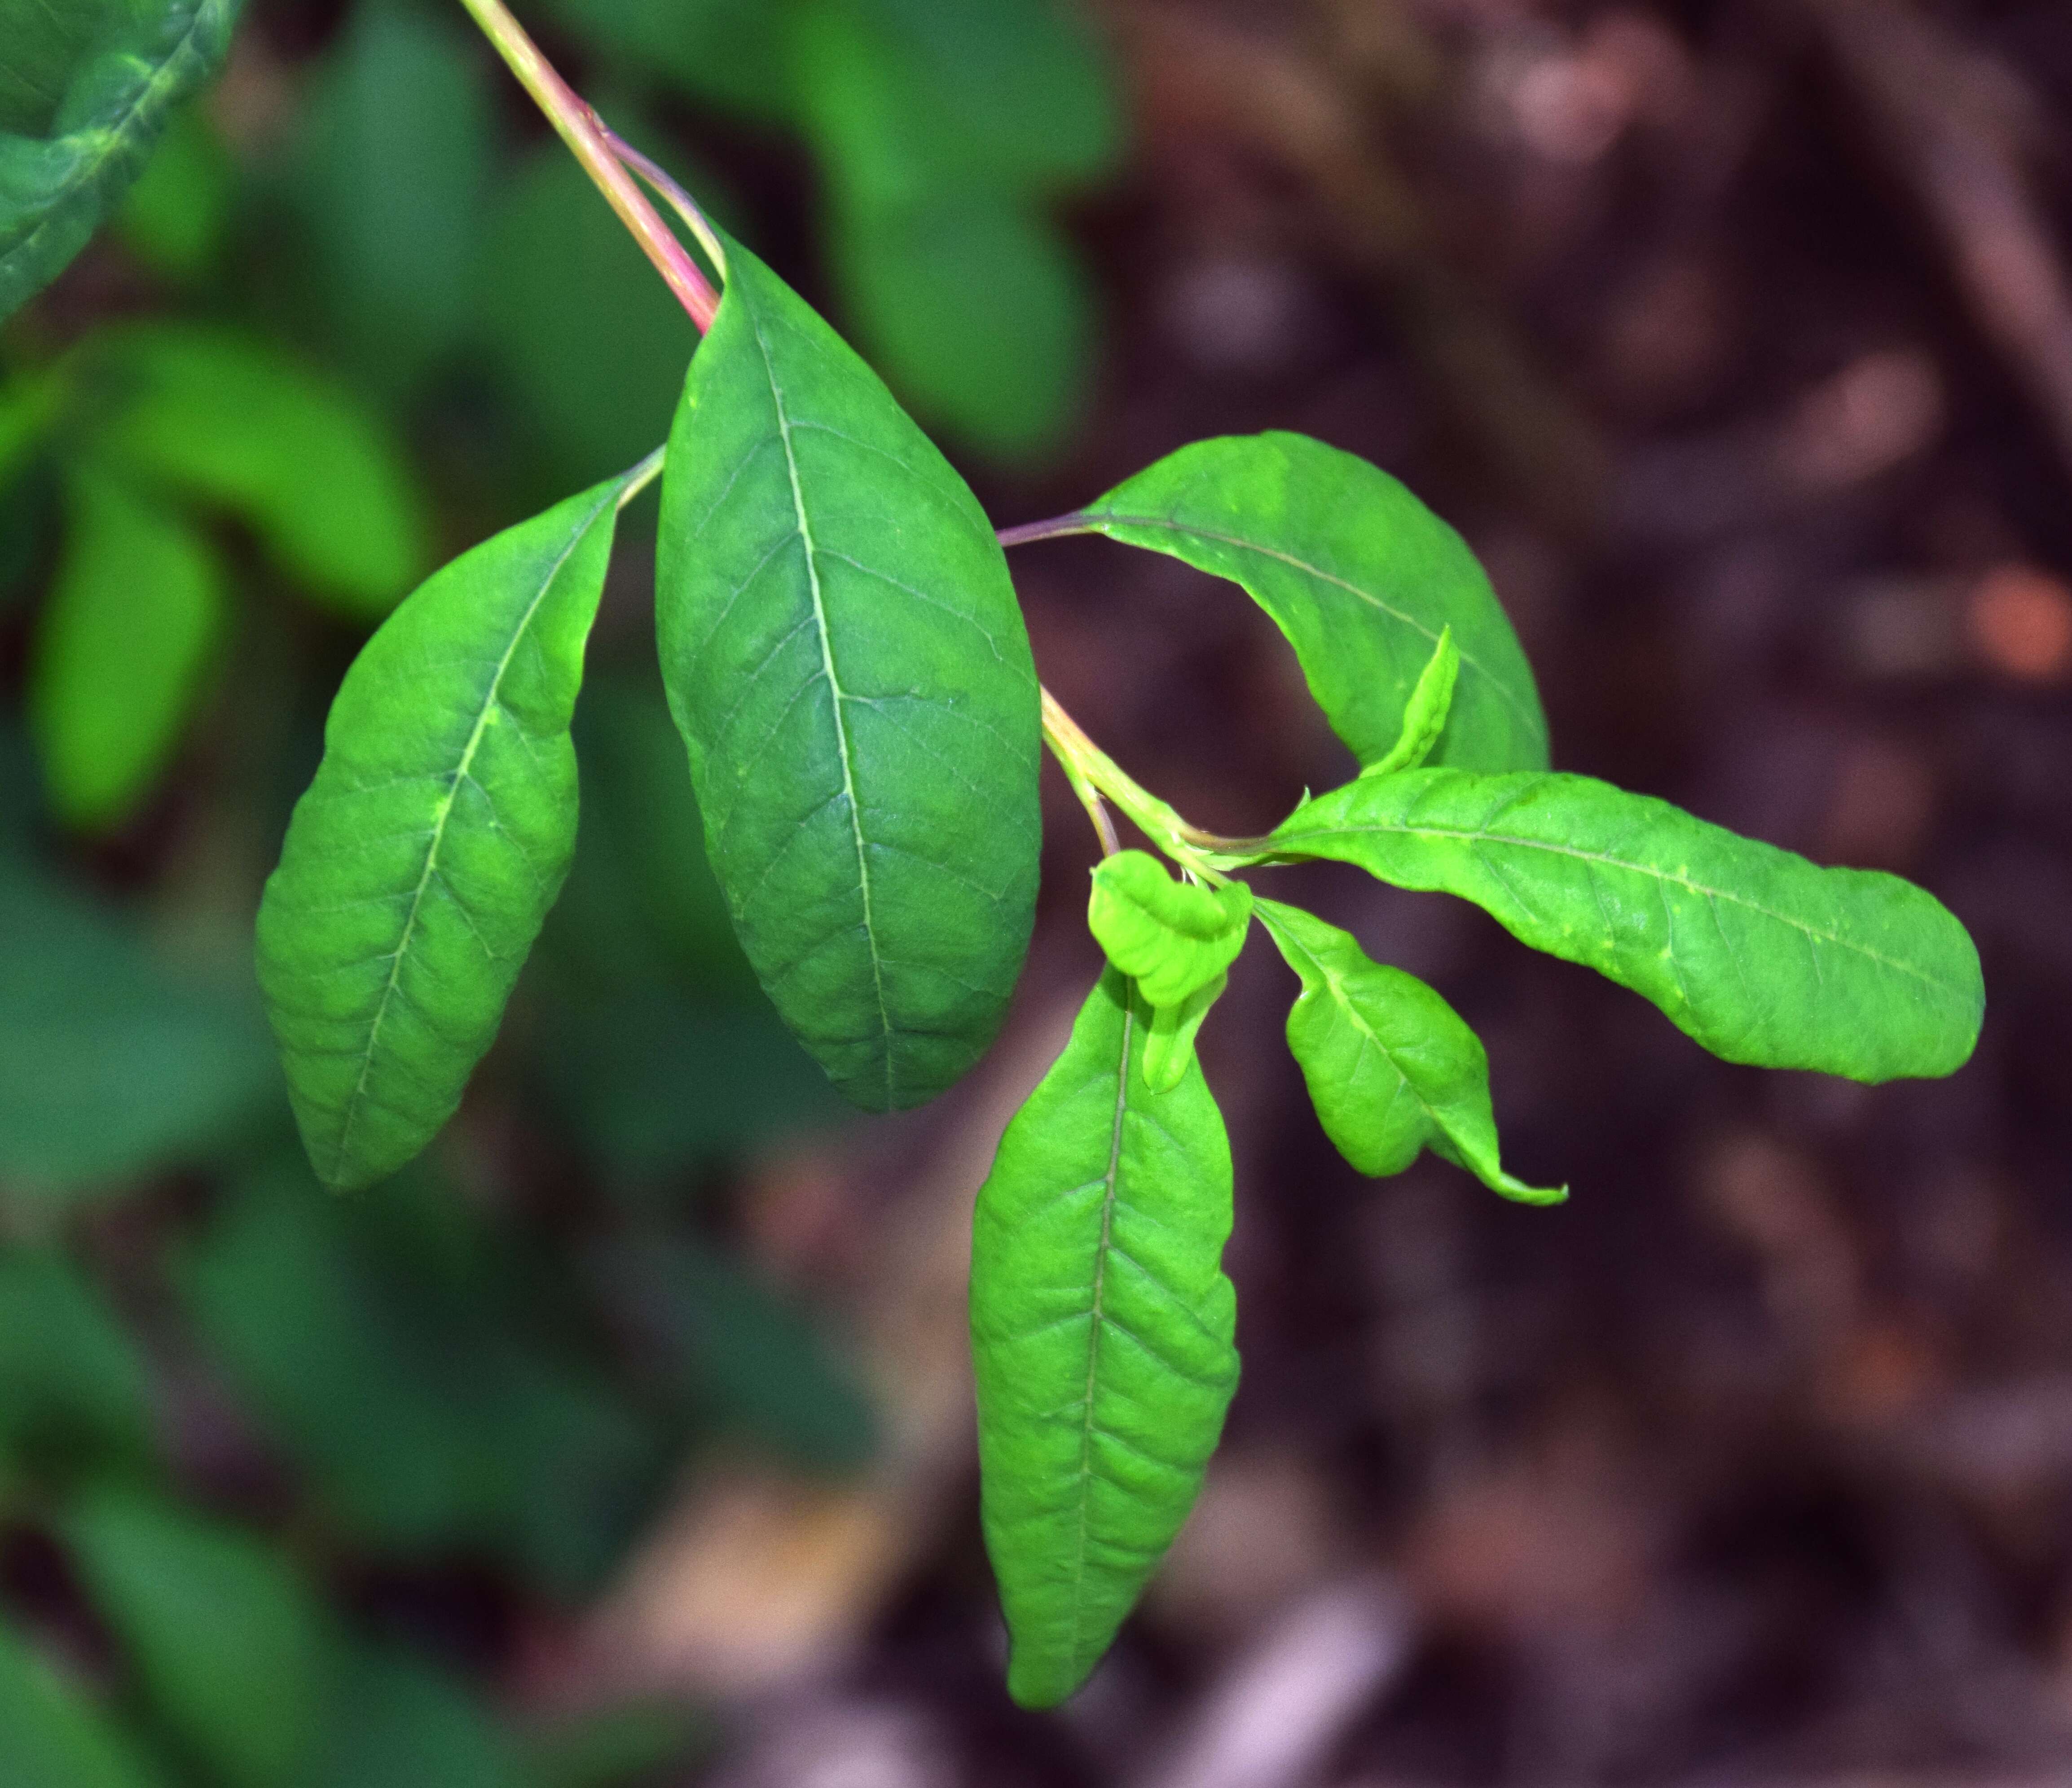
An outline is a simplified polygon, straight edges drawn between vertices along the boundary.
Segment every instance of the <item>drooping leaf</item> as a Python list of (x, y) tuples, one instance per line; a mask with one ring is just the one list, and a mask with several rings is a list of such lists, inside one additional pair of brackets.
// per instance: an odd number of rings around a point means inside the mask
[(1038, 711), (1034, 664), (1002, 554), (971, 492), (841, 340), (751, 253), (733, 248), (719, 316), (691, 365), (664, 475), (658, 561), (658, 625), (665, 682), (686, 745), (712, 861), (749, 959), (787, 1022), (847, 1097), (871, 1109), (911, 1107), (942, 1091), (973, 1063), (997, 1030), (1029, 940), (1037, 875)]
[(225, 602), (221, 569), (210, 544), (175, 513), (118, 479), (84, 467), (72, 473), (65, 550), (39, 627), (29, 689), (29, 713), (53, 809), (68, 825), (94, 830), (121, 824), (152, 790), (176, 749), (224, 631)]
[(1466, 1168), (1502, 1195), (1529, 1203), (1558, 1203), (1567, 1191), (1529, 1187), (1502, 1169), (1483, 1047), (1476, 1035), (1436, 991), (1402, 971), (1372, 962), (1350, 935), (1297, 907), (1261, 899), (1256, 913), (1303, 984), (1288, 1020), (1288, 1038), (1325, 1130), (1347, 1160), (1362, 1173), (1379, 1177), (1402, 1171), (1427, 1146)]
[(384, 615), (426, 566), (429, 524), (407, 466), (386, 430), (349, 394), (261, 339), (231, 327), (151, 322), (96, 336), (81, 373), (108, 408), (94, 438), (101, 449), (130, 473), (225, 510), (249, 527), (282, 569), (343, 611), (361, 619)]
[(1144, 1062), (1145, 1083), (1154, 1092), (1170, 1092), (1179, 1084), (1194, 1059), (1196, 1038), (1210, 1009), (1220, 998), (1227, 984), (1227, 975), (1219, 972), (1214, 980), (1190, 993), (1179, 1004), (1153, 1009), (1145, 1043)]
[(1197, 1066), (1169, 1093), (1148, 1092), (1141, 1067), (1149, 1010), (1124, 976), (1108, 969), (1081, 1013), (1066, 1050), (1008, 1128), (976, 1209), (971, 1291), (985, 1530), (1012, 1639), (1009, 1690), (1023, 1706), (1049, 1706), (1074, 1691), (1101, 1656), (1195, 1501), (1237, 1377), (1234, 1295), (1219, 1260), (1231, 1223), (1231, 1163), (1220, 1115)]
[(41, 1656), (3, 1619), (0, 1619), (0, 1778), (15, 1788), (162, 1788), (167, 1779), (111, 1717)]
[(54, 1249), (22, 1247), (0, 1252), (0, 1455), (27, 1456), (68, 1469), (113, 1463), (134, 1466), (149, 1455), (151, 1428), (147, 1379), (141, 1354), (100, 1292), (71, 1260)]
[(1251, 889), (1236, 882), (1219, 889), (1175, 880), (1153, 856), (1130, 849), (1107, 857), (1092, 871), (1088, 925), (1112, 964), (1137, 981), (1147, 1002), (1155, 1007), (1177, 1006), (1226, 971), (1242, 948), (1252, 911)]
[(1400, 887), (1445, 890), (1475, 902), (1530, 946), (1588, 966), (1646, 996), (1706, 1048), (1729, 1060), (1774, 1067), (1812, 1069), (1866, 1082), (1950, 1074), (1971, 1054), (1983, 1013), (1984, 993), (1976, 953), (1961, 923), (1926, 891), (1885, 873), (1817, 866), (1795, 855), (1707, 824), (1664, 802), (1581, 776), (1427, 770), (1355, 783), (1303, 804), (1271, 837), (1278, 855), (1346, 860)]
[(576, 821), (575, 758), (568, 732), (620, 504), (641, 470), (636, 468), (483, 542), (437, 573), (376, 633), (347, 674), (331, 713), (323, 763), (298, 808), (258, 916), (259, 968), (306, 1145), (321, 1177), (339, 1187), (368, 1185), (415, 1156), (450, 1116), (470, 1073), (495, 1036), (512, 985), (569, 866)]
[(1377, 776), (1422, 767), (1441, 736), (1448, 720), (1460, 661), (1449, 626), (1443, 627), (1432, 656), (1420, 676), (1406, 705), (1402, 730), (1396, 744), (1385, 755), (1362, 771), (1363, 776)]
[(7, 315), (64, 270), (142, 171), (168, 117), (221, 63), (239, 8), (239, 0), (67, 0), (57, 6), (13, 0), (0, 14), (0, 319)]
[[(313, 294), (326, 332), (361, 379), (399, 394), (463, 334), (477, 299), (489, 179), (497, 134), (486, 76), (486, 47), (454, 17), (397, 0), (368, 0), (354, 8), (344, 33), (324, 60), (294, 148), (290, 194), (307, 240)], [(641, 450), (637, 444), (615, 462), (626, 464)], [(660, 421), (640, 438), (650, 442), (661, 432)]]
[(1273, 432), (1196, 442), (1158, 462), (1088, 506), (1075, 520), (1083, 529), (1167, 554), (1241, 585), (1268, 614), (1293, 647), (1310, 689), (1335, 731), (1364, 766), (1381, 759), (1398, 742), (1414, 684), (1445, 627), (1451, 626), (1461, 664), (1449, 721), (1433, 757), (1448, 766), (1494, 771), (1544, 768), (1548, 760), (1548, 730), (1528, 663), (1483, 570), (1459, 536), (1395, 479), (1366, 462), (1305, 436)]
[(333, 1690), (335, 1637), (325, 1607), (284, 1555), (249, 1533), (138, 1491), (107, 1486), (92, 1491), (70, 1510), (60, 1525), (92, 1602), (125, 1653), (147, 1702), (212, 1778), (238, 1788), (292, 1788), (313, 1754)]
[(270, 1077), (262, 1024), (232, 991), (172, 973), (150, 958), (141, 939), (92, 899), (0, 858), (0, 1183), (17, 1194), (72, 1194), (156, 1167), (210, 1146), (267, 1094)]

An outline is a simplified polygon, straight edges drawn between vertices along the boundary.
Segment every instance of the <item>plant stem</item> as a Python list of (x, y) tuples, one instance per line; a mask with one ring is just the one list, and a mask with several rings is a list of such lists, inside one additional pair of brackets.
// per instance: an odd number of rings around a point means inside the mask
[(615, 155), (666, 201), (694, 233), (715, 268), (723, 277), (727, 268), (724, 246), (697, 202), (666, 171), (599, 121), (606, 142)]
[(591, 108), (561, 80), (501, 0), (460, 0), (462, 4), (497, 50), (641, 247), (702, 334), (709, 328), (717, 310), (718, 298), (682, 244), (665, 224), (614, 152), (610, 135)]

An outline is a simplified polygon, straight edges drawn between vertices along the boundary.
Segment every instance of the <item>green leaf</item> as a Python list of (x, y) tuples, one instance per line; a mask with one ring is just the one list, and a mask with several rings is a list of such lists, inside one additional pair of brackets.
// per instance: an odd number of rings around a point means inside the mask
[(142, 1358), (97, 1288), (66, 1256), (53, 1249), (23, 1247), (0, 1252), (0, 1452), (30, 1454), (67, 1470), (109, 1462), (136, 1465), (150, 1454), (151, 1428), (148, 1381)]
[(1236, 882), (1219, 889), (1175, 880), (1156, 858), (1142, 851), (1129, 850), (1104, 857), (1092, 872), (1088, 925), (1112, 964), (1137, 980), (1147, 1001), (1154, 1007), (1177, 1006), (1227, 971), (1242, 948), (1252, 911), (1251, 889)]
[(1420, 767), (1429, 756), (1446, 724), (1457, 678), (1459, 659), (1449, 625), (1443, 628), (1433, 654), (1420, 676), (1406, 707), (1402, 730), (1396, 745), (1384, 756), (1362, 771), (1363, 776), (1378, 776)]
[(630, 72), (647, 72), (663, 78), (693, 98), (755, 119), (775, 121), (787, 116), (793, 91), (784, 55), (779, 10), (766, 0), (547, 0), (546, 10)]
[(10, 0), (0, 19), (0, 319), (9, 314), (64, 269), (142, 171), (169, 114), (222, 62), (240, 0), (71, 0), (58, 6)]
[(0, 1779), (13, 1788), (161, 1788), (166, 1778), (106, 1714), (0, 1618)]
[(288, 1788), (312, 1756), (333, 1687), (335, 1638), (323, 1605), (282, 1555), (246, 1532), (142, 1494), (106, 1487), (77, 1503), (60, 1524), (92, 1599), (132, 1662), (146, 1700), (214, 1778), (240, 1788)]
[(339, 1187), (364, 1186), (394, 1170), (425, 1147), (453, 1112), (473, 1067), (493, 1041), (512, 985), (567, 870), (576, 830), (576, 764), (568, 732), (620, 504), (643, 469), (637, 467), (483, 543), (435, 573), (375, 635), (348, 672), (331, 712), (323, 763), (298, 807), (258, 917), (259, 967), (304, 1141), (320, 1176)]
[(93, 437), (100, 448), (131, 473), (227, 511), (249, 526), (282, 570), (351, 616), (370, 619), (386, 613), (426, 565), (429, 524), (405, 459), (384, 427), (345, 392), (262, 340), (232, 328), (153, 322), (98, 335), (86, 356), (82, 376), (111, 407)]
[(356, 1648), (344, 1673), (333, 1734), (310, 1778), (314, 1788), (402, 1788), (402, 1785), (436, 1784), (438, 1788), (520, 1788), (524, 1782), (508, 1737), (481, 1700), (449, 1673), (399, 1648)]
[[(291, 194), (311, 249), (310, 273), (326, 331), (363, 379), (391, 393), (405, 393), (430, 363), (451, 348), (467, 327), (477, 298), (491, 162), (496, 146), (495, 115), (486, 81), (485, 46), (446, 15), (395, 0), (371, 0), (356, 7), (338, 44), (326, 57), (294, 145)], [(660, 418), (639, 439), (655, 440), (663, 425)], [(638, 443), (615, 462), (626, 464), (641, 450)]]
[(1149, 1012), (1124, 976), (1110, 968), (1083, 1008), (1066, 1050), (1007, 1128), (976, 1208), (971, 1288), (972, 1328), (979, 1406), (983, 1523), (1012, 1639), (1009, 1691), (1022, 1706), (1047, 1707), (1069, 1696), (1092, 1670), (1193, 1506), (1237, 1379), (1234, 1294), (1219, 1261), (1231, 1224), (1231, 1163), (1221, 1116), (1197, 1066), (1170, 1093), (1146, 1092), (1141, 1066)]
[(72, 475), (68, 533), (50, 598), (41, 616), (30, 677), (28, 710), (53, 809), (65, 824), (84, 829), (109, 828), (127, 820), (159, 780), (179, 742), (225, 628), (224, 577), (210, 545), (175, 514), (118, 480), (82, 467)]
[(880, 1111), (915, 1105), (944, 1090), (973, 1063), (997, 1030), (1028, 943), (1038, 873), (1039, 702), (1030, 648), (1001, 550), (975, 498), (874, 377), (824, 323), (750, 253), (734, 247), (719, 316), (691, 365), (664, 473), (657, 577), (659, 636), (672, 709), (684, 736), (711, 858), (748, 957), (787, 1021), (848, 1098)]
[(192, 1155), (216, 1141), (266, 1094), (271, 1080), (262, 1025), (229, 990), (171, 975), (151, 959), (138, 936), (95, 902), (0, 858), (0, 1182), (18, 1195), (76, 1193)]
[[(1083, 409), (1091, 373), (1095, 321), (1087, 282), (1073, 253), (1015, 170), (1003, 170), (969, 111), (993, 117), (985, 84), (997, 72), (989, 59), (933, 41), (948, 31), (972, 52), (997, 47), (1017, 15), (1044, 10), (1010, 4), (961, 23), (964, 0), (911, 6), (834, 0), (796, 11), (791, 31), (802, 121), (828, 169), (830, 253), (845, 305), (872, 364), (919, 413), (997, 458), (1026, 459), (1055, 446)], [(960, 80), (935, 73), (944, 58), (975, 64)]]
[(1178, 1087), (1194, 1057), (1195, 1039), (1208, 1012), (1227, 987), (1227, 975), (1219, 972), (1214, 980), (1192, 992), (1178, 1005), (1154, 1008), (1145, 1043), (1144, 1066), (1146, 1084), (1155, 1092), (1170, 1092)]
[(1488, 1082), (1486, 1055), (1478, 1038), (1439, 994), (1414, 976), (1369, 960), (1352, 936), (1298, 908), (1262, 898), (1257, 914), (1303, 985), (1288, 1019), (1287, 1036), (1326, 1132), (1358, 1171), (1376, 1177), (1401, 1172), (1428, 1146), (1472, 1172), (1494, 1191), (1525, 1203), (1550, 1204), (1564, 1200), (1567, 1190), (1531, 1188), (1503, 1170)]
[(212, 269), (230, 221), (234, 175), (228, 150), (212, 128), (202, 105), (189, 103), (173, 116), (139, 179), (126, 195), (116, 216), (116, 226), (126, 245), (150, 267), (175, 279), (195, 282)]
[(1451, 892), (1479, 904), (1527, 945), (1593, 968), (1649, 998), (1704, 1047), (1733, 1062), (1824, 1071), (1865, 1082), (1948, 1075), (1970, 1056), (1983, 1015), (1984, 993), (1976, 952), (1962, 925), (1926, 891), (1885, 873), (1816, 866), (1798, 856), (1706, 824), (1666, 803), (1584, 777), (1548, 774), (1491, 776), (1428, 769), (1352, 784), (1305, 804), (1272, 836), (1268, 847), (1281, 857), (1330, 857), (1354, 863), (1397, 886)]
[(1293, 647), (1311, 692), (1338, 735), (1364, 766), (1380, 760), (1399, 742), (1415, 680), (1449, 625), (1461, 658), (1459, 680), (1437, 760), (1456, 767), (1497, 771), (1543, 768), (1548, 761), (1548, 730), (1528, 663), (1482, 569), (1458, 536), (1394, 479), (1364, 461), (1301, 435), (1275, 432), (1197, 442), (1165, 458), (1089, 506), (1075, 520), (1080, 528), (1170, 555), (1241, 585), (1268, 613)]

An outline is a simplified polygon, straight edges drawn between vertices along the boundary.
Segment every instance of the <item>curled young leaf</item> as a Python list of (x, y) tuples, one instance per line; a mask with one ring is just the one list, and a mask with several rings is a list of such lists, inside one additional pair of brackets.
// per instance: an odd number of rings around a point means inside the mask
[(1477, 902), (1527, 945), (1592, 968), (1649, 998), (1704, 1047), (1733, 1062), (1828, 1072), (1864, 1082), (1948, 1075), (1970, 1057), (1984, 1013), (1984, 992), (1976, 952), (1962, 924), (1927, 892), (1889, 873), (1816, 865), (1794, 854), (1709, 824), (1667, 804), (1588, 778), (1549, 773), (1490, 776), (1446, 769), (1357, 781), (1303, 804), (1269, 838), (1269, 849), (1281, 858), (1329, 857), (1354, 863), (1397, 886), (1449, 892)]
[(1484, 572), (1460, 536), (1395, 479), (1367, 462), (1300, 434), (1272, 433), (1198, 441), (1156, 462), (1051, 531), (1094, 530), (1132, 545), (1165, 553), (1239, 584), (1267, 611), (1293, 647), (1311, 692), (1336, 732), (1364, 766), (1380, 761), (1399, 742), (1416, 680), (1445, 627), (1452, 627), (1461, 664), (1449, 721), (1434, 754), (1444, 764), (1494, 771), (1544, 768), (1548, 760), (1548, 730), (1530, 666)]
[(1363, 1174), (1379, 1177), (1402, 1171), (1428, 1146), (1472, 1172), (1494, 1191), (1520, 1202), (1542, 1205), (1562, 1202), (1567, 1190), (1534, 1188), (1503, 1171), (1489, 1087), (1486, 1052), (1476, 1035), (1436, 991), (1404, 972), (1371, 961), (1350, 935), (1298, 908), (1261, 898), (1256, 913), (1303, 985), (1289, 1017), (1286, 1035), (1325, 1130), (1349, 1162)]
[(1212, 980), (1192, 992), (1177, 1005), (1154, 1008), (1143, 1052), (1145, 1083), (1155, 1092), (1169, 1092), (1178, 1085), (1194, 1058), (1195, 1039), (1208, 1012), (1227, 987), (1227, 974), (1219, 972)]
[(820, 319), (747, 250), (733, 245), (721, 309), (686, 381), (664, 482), (657, 569), (658, 632), (671, 708), (684, 739), (713, 864), (746, 955), (786, 1021), (847, 1097), (871, 1110), (899, 1109), (930, 1099), (963, 1075), (993, 1038), (1016, 980), (1033, 923), (1038, 844), (1039, 699), (1030, 649), (1002, 553), (976, 499), (873, 374)]
[(1127, 978), (1111, 968), (1083, 1007), (1064, 1051), (1006, 1130), (976, 1210), (970, 1292), (985, 1535), (1011, 1636), (1009, 1691), (1025, 1707), (1054, 1705), (1079, 1687), (1104, 1651), (1193, 1506), (1237, 1379), (1234, 1295), (1219, 1261), (1231, 1224), (1231, 1161), (1220, 1114), (1197, 1066), (1189, 1065), (1170, 1091), (1147, 1092), (1141, 1069), (1149, 1010)]
[(347, 673), (331, 709), (323, 764), (297, 808), (258, 915), (259, 970), (302, 1136), (319, 1176), (338, 1188), (364, 1186), (388, 1174), (422, 1149), (454, 1111), (471, 1070), (495, 1038), (512, 988), (569, 868), (577, 823), (576, 763), (569, 730), (620, 503), (646, 466), (577, 496), (481, 544), (434, 574), (375, 634)]
[(1430, 755), (1446, 724), (1457, 678), (1459, 656), (1449, 624), (1443, 628), (1433, 654), (1420, 676), (1406, 705), (1402, 730), (1397, 742), (1387, 754), (1362, 771), (1362, 776), (1378, 776), (1420, 767)]
[(1107, 857), (1093, 870), (1088, 912), (1089, 927), (1113, 965), (1137, 980), (1146, 1001), (1156, 1009), (1177, 1006), (1224, 973), (1242, 948), (1252, 915), (1252, 897), (1250, 889), (1236, 882), (1219, 889), (1175, 880), (1154, 857), (1132, 849)]

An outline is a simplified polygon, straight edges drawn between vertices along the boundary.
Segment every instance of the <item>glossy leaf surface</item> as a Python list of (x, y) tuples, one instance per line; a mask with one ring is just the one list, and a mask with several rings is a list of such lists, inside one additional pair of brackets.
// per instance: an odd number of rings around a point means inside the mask
[(1242, 949), (1252, 910), (1252, 893), (1244, 884), (1234, 882), (1220, 889), (1175, 880), (1155, 857), (1131, 849), (1107, 857), (1093, 869), (1088, 910), (1089, 927), (1113, 965), (1137, 981), (1147, 1001), (1155, 1008), (1177, 1006), (1223, 974)]
[(8, 314), (64, 270), (139, 174), (171, 111), (215, 72), (227, 49), (240, 0), (62, 0), (57, 4), (12, 3), (0, 15), (0, 319)]
[(237, 1788), (291, 1788), (306, 1765), (331, 1689), (333, 1635), (325, 1609), (283, 1556), (247, 1533), (142, 1493), (110, 1487), (97, 1490), (70, 1511), (63, 1529), (92, 1603), (121, 1644), (152, 1708), (192, 1753), (206, 1761), (209, 1776)]
[(1087, 508), (1078, 520), (1084, 527), (1133, 545), (1164, 553), (1240, 584), (1264, 607), (1293, 647), (1311, 692), (1338, 735), (1364, 766), (1379, 761), (1398, 743), (1410, 694), (1444, 627), (1451, 626), (1461, 664), (1449, 723), (1433, 757), (1444, 764), (1485, 770), (1540, 769), (1548, 762), (1548, 731), (1531, 669), (1485, 573), (1457, 534), (1394, 479), (1364, 461), (1305, 436), (1278, 432), (1197, 442), (1161, 460)]
[(1231, 1222), (1231, 1161), (1221, 1116), (1197, 1065), (1168, 1093), (1149, 1092), (1141, 1068), (1150, 1011), (1124, 976), (1110, 968), (1083, 1007), (1064, 1051), (1006, 1130), (976, 1210), (971, 1290), (985, 1534), (1012, 1640), (1009, 1690), (1025, 1706), (1053, 1705), (1083, 1682), (1193, 1506), (1237, 1378), (1234, 1294), (1219, 1264)]
[(79, 1687), (66, 1679), (22, 1636), (0, 1618), (0, 1779), (21, 1788), (162, 1788), (167, 1778), (141, 1753), (123, 1730)]
[(996, 1032), (1029, 940), (1037, 873), (1038, 696), (1026, 637), (997, 542), (970, 491), (836, 334), (746, 250), (734, 248), (718, 319), (692, 364), (664, 472), (657, 575), (658, 628), (670, 705), (685, 740), (713, 864), (747, 956), (787, 1021), (847, 1097), (870, 1109), (911, 1107), (942, 1091), (971, 1066)]
[(66, 824), (88, 829), (121, 824), (152, 789), (178, 744), (224, 628), (225, 602), (221, 569), (210, 544), (173, 512), (117, 480), (83, 469), (72, 477), (65, 549), (38, 631), (29, 692), (30, 715), (53, 808)]
[(1445, 890), (1475, 902), (1532, 947), (1590, 967), (1652, 1000), (1685, 1032), (1722, 1058), (1760, 1066), (1817, 1070), (1867, 1082), (1951, 1073), (1970, 1056), (1983, 1015), (1984, 994), (1976, 952), (1960, 923), (1926, 892), (1885, 873), (1819, 867), (1798, 856), (1707, 824), (1664, 802), (1583, 777), (1549, 774), (1495, 776), (1429, 770), (1357, 782), (1303, 804), (1271, 837), (1280, 855), (1346, 860), (1400, 887)]
[(345, 612), (368, 619), (385, 614), (426, 566), (428, 526), (407, 466), (383, 425), (347, 393), (258, 339), (233, 329), (175, 323), (137, 325), (98, 339), (83, 371), (110, 408), (97, 441), (128, 472), (228, 511), (251, 528), (282, 569)]
[(259, 967), (302, 1136), (319, 1175), (336, 1186), (363, 1186), (393, 1171), (426, 1145), (453, 1112), (470, 1071), (495, 1037), (512, 987), (569, 867), (577, 821), (576, 765), (569, 730), (621, 495), (634, 474), (603, 483), (483, 543), (435, 573), (372, 639), (345, 677), (329, 717), (323, 763), (297, 808), (258, 917)]
[(1533, 1203), (1560, 1202), (1566, 1190), (1531, 1188), (1503, 1170), (1490, 1091), (1486, 1051), (1473, 1031), (1436, 991), (1404, 972), (1371, 961), (1350, 935), (1297, 907), (1261, 899), (1257, 915), (1303, 984), (1288, 1020), (1287, 1038), (1326, 1133), (1351, 1165), (1365, 1174), (1383, 1177), (1407, 1169), (1426, 1146), (1470, 1170), (1489, 1187), (1508, 1198)]

